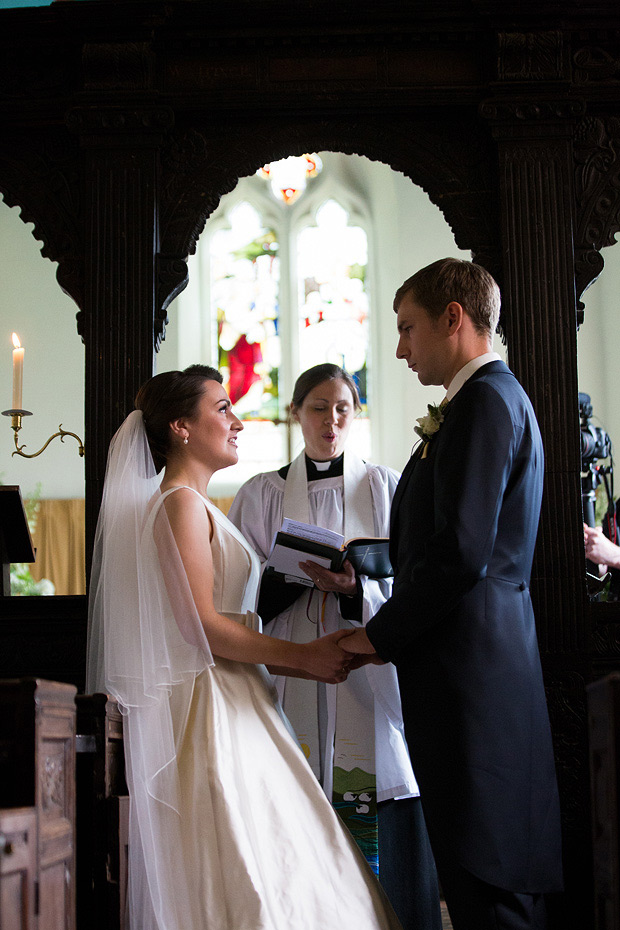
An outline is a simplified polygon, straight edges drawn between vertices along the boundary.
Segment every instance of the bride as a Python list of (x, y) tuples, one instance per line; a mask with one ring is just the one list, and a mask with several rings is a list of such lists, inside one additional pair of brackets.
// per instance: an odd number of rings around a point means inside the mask
[(135, 408), (112, 439), (94, 551), (89, 618), (88, 690), (106, 690), (118, 699), (124, 714), (127, 777), (130, 791), (129, 910), (130, 930), (399, 930), (398, 921), (362, 855), (326, 799), (282, 713), (266, 665), (271, 672), (331, 682), (345, 680), (351, 657), (337, 645), (345, 630), (302, 645), (264, 636), (253, 608), (259, 577), (259, 560), (238, 531), (205, 496), (212, 473), (237, 461), (236, 436), (241, 429), (216, 369), (195, 365), (182, 372), (165, 372), (149, 380), (138, 393)]

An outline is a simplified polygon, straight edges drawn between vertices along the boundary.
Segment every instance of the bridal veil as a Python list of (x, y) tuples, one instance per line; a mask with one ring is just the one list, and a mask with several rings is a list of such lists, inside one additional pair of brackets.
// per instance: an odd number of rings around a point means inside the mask
[[(129, 907), (132, 930), (163, 930), (184, 925), (183, 914), (174, 913), (180, 901), (191, 911), (192, 889), (186, 886), (188, 872), (178, 852), (183, 849), (175, 743), (170, 700), (190, 702), (193, 679), (214, 663), (206, 637), (197, 614), (183, 567), (162, 503), (157, 475), (146, 437), (142, 412), (136, 410), (127, 417), (110, 444), (102, 503), (95, 538), (90, 592), (87, 679), (87, 690), (108, 692), (118, 700), (124, 719), (127, 781), (130, 789), (130, 870)], [(176, 893), (167, 893), (173, 885)]]

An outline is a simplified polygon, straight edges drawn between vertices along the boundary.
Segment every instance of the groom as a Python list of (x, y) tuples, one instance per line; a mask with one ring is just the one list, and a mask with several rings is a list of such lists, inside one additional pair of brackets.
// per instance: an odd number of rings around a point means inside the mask
[(455, 930), (510, 930), (547, 927), (543, 893), (562, 889), (559, 811), (553, 755), (529, 587), (543, 485), (543, 448), (534, 412), (525, 392), (491, 346), (501, 303), (496, 281), (480, 266), (448, 257), (432, 264), (405, 281), (394, 297), (399, 337), (397, 352), (424, 385), (444, 385), (448, 399), (419, 421), (422, 441), (404, 470), (392, 504), (390, 548), (395, 577), (392, 595), (367, 625), (339, 643), (348, 651), (367, 654), (370, 661), (391, 661), (397, 666), (406, 733), (442, 887)]

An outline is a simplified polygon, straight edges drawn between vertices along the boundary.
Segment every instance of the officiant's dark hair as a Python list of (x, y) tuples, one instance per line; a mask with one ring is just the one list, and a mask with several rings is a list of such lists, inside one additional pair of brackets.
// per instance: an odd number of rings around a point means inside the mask
[(396, 292), (393, 305), (395, 313), (404, 297), (411, 294), (416, 303), (423, 307), (432, 319), (439, 319), (449, 302), (455, 301), (460, 304), (472, 321), (477, 331), (483, 335), (493, 335), (498, 324), (501, 301), (499, 287), (489, 272), (480, 265), (471, 262), (449, 257), (437, 261), (421, 269), (403, 283)]
[(329, 363), (324, 363), (312, 367), (303, 372), (297, 379), (294, 386), (293, 395), (289, 408), (292, 411), (300, 408), (308, 394), (316, 387), (326, 381), (341, 380), (348, 386), (351, 392), (356, 410), (361, 410), (361, 405), (358, 390), (354, 379), (347, 371), (335, 364)]
[(196, 413), (199, 400), (203, 393), (205, 381), (212, 380), (222, 384), (224, 379), (218, 370), (206, 365), (194, 364), (181, 371), (170, 371), (159, 374), (150, 379), (140, 387), (135, 400), (135, 408), (142, 411), (148, 441), (155, 467), (158, 472), (166, 465), (171, 446), (170, 422), (180, 418), (192, 418)]

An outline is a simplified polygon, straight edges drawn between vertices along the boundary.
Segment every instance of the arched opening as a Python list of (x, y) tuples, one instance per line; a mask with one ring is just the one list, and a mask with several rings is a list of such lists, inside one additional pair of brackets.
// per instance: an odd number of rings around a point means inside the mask
[[(415, 417), (424, 415), (428, 403), (438, 402), (437, 388), (423, 388), (403, 363), (395, 360), (396, 330), (392, 303), (395, 290), (413, 271), (447, 254), (469, 259), (471, 255), (458, 247), (444, 216), (420, 187), (386, 164), (358, 155), (319, 151), (324, 168), (292, 206), (276, 203), (266, 183), (252, 174), (240, 179), (234, 190), (225, 195), (207, 221), (189, 265), (189, 285), (168, 308), (169, 323), (157, 359), (157, 371), (181, 367), (199, 361), (215, 365), (223, 359), (217, 336), (217, 301), (213, 301), (213, 265), (210, 245), (222, 230), (231, 230), (236, 211), (246, 210), (246, 227), (256, 226), (255, 243), (268, 235), (277, 239), (279, 254), (288, 256), (280, 265), (277, 284), (280, 345), (278, 419), (283, 418), (295, 379), (301, 371), (323, 359), (318, 357), (311, 326), (305, 326), (310, 285), (305, 274), (297, 274), (300, 248), (314, 249), (308, 233), (320, 236), (321, 208), (333, 203), (333, 221), (362, 231), (368, 242), (363, 284), (367, 303), (367, 343), (361, 354), (341, 352), (342, 362), (353, 372), (365, 368), (367, 423), (359, 424), (358, 449), (363, 456), (401, 470), (415, 441)], [(259, 437), (260, 423), (250, 423), (240, 440), (240, 465), (213, 477), (213, 493), (224, 498), (232, 496), (243, 481), (258, 471), (281, 466), (301, 449), (299, 435), (278, 424), (282, 434), (273, 444)], [(238, 412), (255, 410), (247, 394), (261, 392), (249, 378), (249, 388)], [(234, 345), (244, 326), (239, 321), (239, 332), (225, 335), (227, 345)], [(247, 305), (238, 313), (238, 321), (254, 319)], [(268, 366), (258, 362), (256, 372), (272, 379)], [(319, 319), (321, 296), (315, 298)], [(327, 333), (322, 321), (315, 331)], [(498, 351), (504, 351), (498, 338)]]

